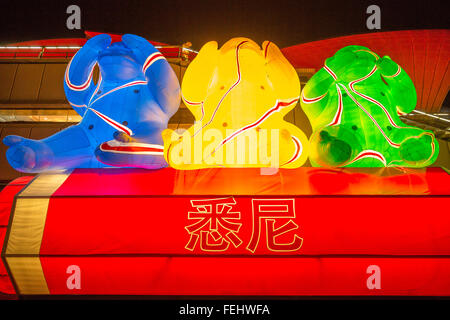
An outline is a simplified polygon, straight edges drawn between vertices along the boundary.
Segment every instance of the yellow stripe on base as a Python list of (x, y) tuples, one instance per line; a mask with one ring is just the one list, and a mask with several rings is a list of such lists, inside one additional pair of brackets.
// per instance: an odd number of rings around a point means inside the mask
[(50, 197), (63, 183), (65, 181), (72, 171), (71, 170), (58, 173), (53, 173), (41, 174), (36, 177), (25, 189), (23, 189), (19, 195), (19, 197)]
[(6, 261), (10, 269), (18, 290), (18, 294), (25, 295), (45, 295), (49, 294), (49, 290), (44, 276), (42, 267), (39, 257), (6, 257)]
[(71, 173), (66, 171), (62, 173), (46, 174), (42, 174), (37, 177), (17, 195), (11, 214), (12, 218), (8, 236), (5, 240), (6, 245), (5, 258), (19, 294), (29, 295), (36, 294), (49, 294), (39, 257), (50, 198), (53, 194), (64, 182)]
[(11, 255), (38, 255), (40, 250), (41, 243), (44, 229), (49, 200), (48, 198), (18, 198), (13, 212), (14, 216), (10, 228), (10, 232), (6, 249), (6, 256)]

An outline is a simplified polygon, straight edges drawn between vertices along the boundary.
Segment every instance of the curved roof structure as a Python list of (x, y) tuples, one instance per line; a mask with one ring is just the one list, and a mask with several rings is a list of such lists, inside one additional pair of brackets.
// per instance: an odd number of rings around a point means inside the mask
[[(102, 33), (99, 32), (85, 31), (85, 38), (73, 38), (51, 39), (26, 41), (24, 42), (9, 44), (6, 46), (0, 46), (0, 58), (71, 58), (87, 41), (89, 39)], [(149, 40), (166, 58), (178, 58), (185, 54), (187, 60), (192, 60), (196, 55), (195, 51), (176, 45), (169, 45), (165, 43)], [(115, 34), (107, 33), (111, 36), (112, 42), (117, 42), (121, 41), (122, 34)], [(188, 52), (182, 52), (185, 48)]]
[(415, 85), (418, 99), (417, 109), (429, 112), (439, 112), (450, 87), (450, 72), (449, 68), (450, 52), (450, 30), (409, 30), (407, 31), (381, 32), (346, 36), (301, 44), (285, 48), (282, 51), (288, 60), (297, 68), (313, 68), (317, 70), (321, 68), (326, 58), (330, 57), (340, 48), (350, 45), (359, 45), (367, 47), (381, 56), (388, 55), (396, 62), (409, 74)]

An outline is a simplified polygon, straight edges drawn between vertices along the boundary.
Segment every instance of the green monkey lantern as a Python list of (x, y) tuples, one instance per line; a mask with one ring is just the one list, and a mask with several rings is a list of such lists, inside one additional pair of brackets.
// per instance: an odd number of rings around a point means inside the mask
[(301, 105), (312, 125), (313, 133), (310, 139), (311, 144), (310, 159), (313, 166), (380, 167), (391, 166), (414, 167), (424, 167), (432, 164), (437, 158), (439, 146), (432, 132), (409, 126), (401, 122), (399, 115), (411, 112), (417, 103), (416, 93), (413, 83), (405, 71), (387, 56), (381, 58), (369, 49), (361, 46), (347, 46), (340, 50), (332, 57), (327, 59), (324, 66), (309, 80), (302, 92)]

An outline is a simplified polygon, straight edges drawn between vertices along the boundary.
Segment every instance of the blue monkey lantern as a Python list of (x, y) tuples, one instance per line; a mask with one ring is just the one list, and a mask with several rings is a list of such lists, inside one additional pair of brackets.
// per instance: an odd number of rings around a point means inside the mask
[[(167, 128), (168, 120), (178, 109), (180, 102), (180, 87), (176, 75), (161, 53), (145, 39), (131, 34), (124, 35), (121, 42), (111, 43), (111, 37), (105, 33), (91, 39), (80, 49), (67, 66), (64, 81), (64, 86), (67, 99), (71, 105), (82, 117), (79, 124), (69, 127), (51, 136), (41, 140), (28, 139), (18, 136), (6, 136), (3, 141), (9, 148), (6, 154), (9, 163), (18, 171), (33, 173), (62, 169), (81, 168), (95, 168), (111, 166), (124, 167), (159, 168), (167, 166), (163, 153), (162, 131)], [(101, 72), (96, 85), (93, 80), (93, 70), (97, 63)]]

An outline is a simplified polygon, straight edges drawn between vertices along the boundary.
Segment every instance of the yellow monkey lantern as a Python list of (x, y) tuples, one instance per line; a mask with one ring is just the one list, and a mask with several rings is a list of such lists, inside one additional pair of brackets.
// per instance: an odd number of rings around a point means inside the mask
[(300, 83), (295, 70), (286, 59), (276, 45), (268, 41), (262, 43), (262, 48), (250, 39), (242, 38), (235, 38), (228, 41), (219, 50), (217, 42), (213, 41), (206, 43), (187, 69), (182, 82), (182, 96), (185, 104), (195, 117), (195, 124), (184, 132), (175, 132), (168, 129), (163, 132), (165, 158), (170, 166), (179, 169), (196, 169), (210, 167), (268, 167), (295, 168), (300, 166), (306, 161), (308, 152), (308, 141), (305, 135), (298, 127), (285, 121), (284, 116), (297, 105), (300, 93)]

